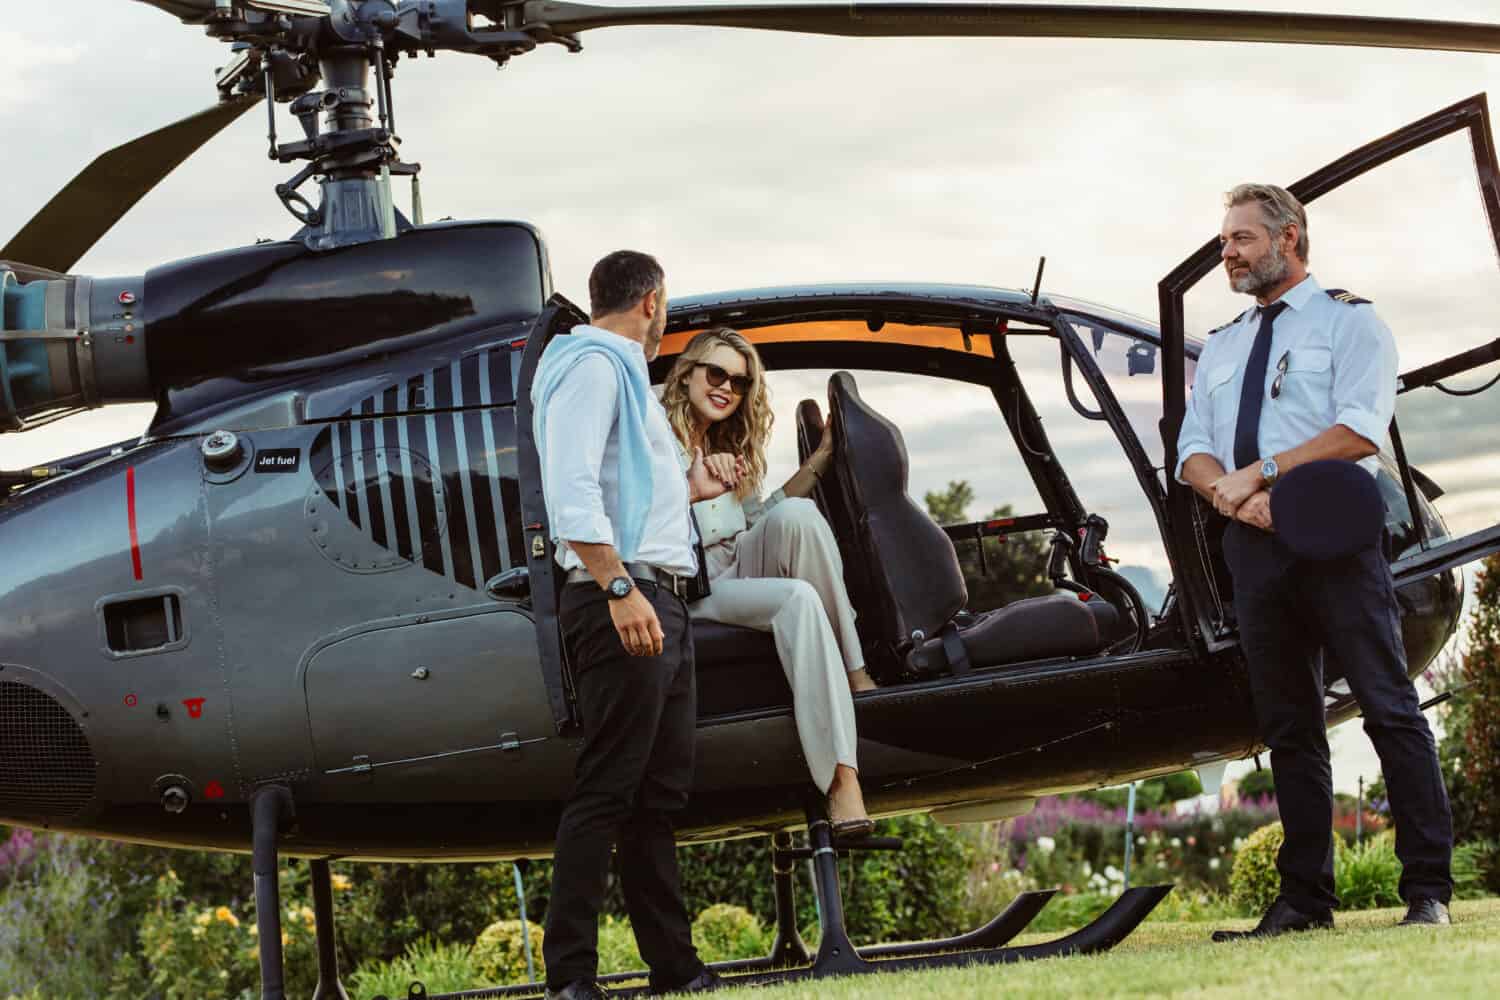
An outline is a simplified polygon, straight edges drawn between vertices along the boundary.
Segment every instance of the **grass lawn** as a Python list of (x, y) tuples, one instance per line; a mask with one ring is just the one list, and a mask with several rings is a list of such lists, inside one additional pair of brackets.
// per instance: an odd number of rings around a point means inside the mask
[[(1336, 914), (1336, 931), (1298, 934), (1264, 942), (1210, 943), (1208, 933), (1216, 927), (1250, 927), (1254, 921), (1146, 923), (1111, 952), (1098, 956), (1058, 958), (1019, 964), (891, 975), (871, 975), (730, 993), (765, 1000), (883, 1000), (890, 997), (1005, 997), (1095, 997), (1107, 995), (1184, 995), (1251, 1000), (1278, 1000), (1289, 997), (1419, 997), (1425, 1000), (1500, 996), (1500, 899), (1454, 902), (1454, 926), (1434, 929), (1392, 927), (1405, 910), (1393, 909)], [(1029, 935), (1015, 943), (1031, 943), (1060, 935)]]

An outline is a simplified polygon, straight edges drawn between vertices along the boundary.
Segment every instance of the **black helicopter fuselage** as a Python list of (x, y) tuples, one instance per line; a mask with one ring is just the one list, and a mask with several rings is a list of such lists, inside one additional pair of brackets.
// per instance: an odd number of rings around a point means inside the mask
[[(374, 858), (479, 858), (547, 855), (579, 747), (553, 621), (524, 585), (553, 587), (524, 427), (526, 381), (545, 338), (571, 320), (552, 295), (545, 251), (535, 230), (515, 223), (421, 226), (390, 240), (316, 254), (295, 243), (266, 244), (170, 264), (133, 279), (94, 283), (92, 297), (119, 305), (93, 336), (119, 336), (144, 353), (143, 381), (159, 412), (145, 436), (0, 501), (0, 821), (179, 846), (245, 850), (250, 844), (249, 796), (267, 783), (290, 787), (298, 817), (283, 848), (293, 854)], [(886, 814), (924, 809), (958, 822), (1025, 812), (1038, 796), (1243, 758), (1257, 746), (1243, 662), (1233, 642), (1207, 651), (1169, 607), (1136, 652), (1055, 658), (897, 683), (857, 699), (862, 777), (871, 809)], [(759, 664), (765, 683), (702, 661), (695, 792), (679, 830), (684, 840), (723, 838), (800, 822), (808, 780), (775, 656)], [(903, 317), (959, 327), (958, 314), (1045, 320), (1052, 307), (996, 290), (844, 287), (757, 297), (812, 314)], [(1411, 669), (1420, 671), (1454, 627), (1460, 594), (1451, 570), (1402, 588)], [(844, 344), (828, 360), (931, 373), (935, 366), (884, 346), (873, 321), (868, 344)], [(688, 330), (705, 315), (760, 323), (749, 296), (694, 300), (674, 309), (673, 330)], [(1331, 697), (1330, 724), (1355, 714), (1351, 698)], [(998, 419), (993, 448), (1009, 443)], [(767, 350), (773, 368), (793, 357)]]

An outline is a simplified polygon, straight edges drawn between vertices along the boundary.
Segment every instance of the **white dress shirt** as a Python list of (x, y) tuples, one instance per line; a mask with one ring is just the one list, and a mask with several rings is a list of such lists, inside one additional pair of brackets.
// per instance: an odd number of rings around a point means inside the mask
[[(1265, 458), (1294, 448), (1340, 423), (1380, 447), (1384, 443), (1394, 411), (1397, 382), (1397, 352), (1393, 334), (1368, 303), (1353, 305), (1331, 298), (1310, 275), (1280, 297), (1289, 306), (1274, 320), (1259, 427), (1259, 456)], [(1173, 476), (1181, 483), (1183, 463), (1194, 454), (1210, 454), (1228, 471), (1235, 471), (1234, 444), (1245, 367), (1261, 322), (1261, 309), (1255, 306), (1211, 335), (1199, 358), (1178, 442), (1178, 464)], [(1273, 399), (1270, 394), (1282, 357), (1287, 363), (1279, 394)], [(1379, 468), (1377, 456), (1369, 456), (1358, 463), (1374, 474)]]
[[(612, 520), (619, 509), (619, 386), (615, 368), (605, 356), (589, 355), (573, 367), (550, 397), (546, 414), (546, 440), (538, 442), (545, 504), (559, 564), (567, 571), (584, 566), (568, 542), (617, 544)], [(636, 560), (684, 577), (697, 574), (695, 539), (689, 513), (687, 483), (678, 462), (678, 445), (656, 394), (650, 392), (646, 410), (646, 432), (651, 447), (652, 501)], [(582, 324), (572, 330), (570, 336), (621, 338), (615, 333)], [(648, 366), (641, 345), (627, 341), (634, 363), (645, 373)]]

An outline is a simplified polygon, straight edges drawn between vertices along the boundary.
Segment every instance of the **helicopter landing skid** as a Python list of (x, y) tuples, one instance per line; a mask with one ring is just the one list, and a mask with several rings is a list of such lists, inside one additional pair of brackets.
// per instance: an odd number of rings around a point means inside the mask
[[(1049, 957), (1098, 953), (1108, 950), (1126, 938), (1170, 891), (1170, 884), (1128, 889), (1095, 921), (1057, 940), (1022, 946), (1005, 946), (1034, 920), (1057, 890), (1023, 892), (998, 916), (973, 932), (944, 939), (856, 948), (849, 941), (845, 927), (837, 870), (837, 855), (853, 850), (899, 850), (900, 842), (876, 837), (864, 841), (834, 842), (827, 819), (809, 809), (808, 847), (794, 848), (787, 833), (773, 835), (773, 871), (778, 930), (770, 955), (763, 958), (713, 964), (708, 967), (723, 977), (727, 985), (752, 986), (812, 980), (826, 976), (925, 970), (979, 964), (1001, 964)], [(819, 903), (821, 938), (816, 956), (808, 952), (797, 931), (792, 892), (792, 861), (811, 860)], [(405, 1000), (489, 1000), (493, 998), (533, 998), (545, 996), (543, 984), (537, 983), (430, 995), (421, 984), (413, 984)], [(645, 980), (645, 971), (600, 977), (599, 983), (612, 987), (610, 995), (624, 997), (648, 994), (646, 986), (619, 988), (615, 984)]]

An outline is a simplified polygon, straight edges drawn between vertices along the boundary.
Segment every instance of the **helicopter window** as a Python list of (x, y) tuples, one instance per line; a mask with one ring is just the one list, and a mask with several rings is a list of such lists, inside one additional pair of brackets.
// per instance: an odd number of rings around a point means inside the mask
[(161, 649), (179, 644), (184, 638), (180, 601), (176, 593), (167, 593), (153, 596), (110, 602), (102, 606), (108, 649), (117, 654), (138, 653)]
[[(940, 523), (959, 531), (959, 525), (980, 526), (995, 519), (1044, 513), (1046, 508), (1013, 444), (990, 391), (985, 386), (919, 375), (853, 370), (863, 400), (900, 427), (909, 455), (909, 495)], [(992, 532), (981, 543), (977, 531), (953, 540), (970, 598), (967, 610), (981, 612), (1037, 592), (1047, 558), (1041, 532), (1017, 533), (1001, 539)], [(777, 427), (768, 454), (768, 483), (782, 483), (798, 466), (795, 410), (801, 399), (816, 399), (825, 412), (830, 370), (773, 371), (767, 375)], [(973, 338), (976, 350), (982, 341), (988, 354), (987, 338)], [(958, 341), (957, 331), (942, 330)]]
[[(994, 357), (986, 336), (966, 336), (959, 330), (951, 327), (890, 322), (873, 327), (868, 320), (822, 320), (751, 327), (742, 331), (755, 345), (856, 342), (863, 344), (882, 344), (943, 350)], [(679, 333), (671, 333), (664, 337), (660, 353), (663, 357), (679, 354), (700, 330), (696, 328)]]
[[(1026, 389), (1043, 422), (1054, 453), (1087, 511), (1104, 517), (1109, 524), (1106, 554), (1121, 562), (1115, 568), (1138, 588), (1151, 612), (1161, 608), (1171, 576), (1165, 547), (1152, 509), (1112, 427), (1103, 420), (1084, 417), (1079, 410), (1099, 411), (1099, 403), (1080, 372), (1073, 370), (1073, 388), (1081, 407), (1069, 400), (1055, 337), (1010, 337), (1006, 340)], [(1162, 447), (1156, 424), (1161, 411), (1160, 371), (1153, 345), (1101, 325), (1090, 327), (1069, 316), (1087, 350), (1098, 346), (1095, 358), (1153, 464), (1161, 465)]]
[[(1155, 341), (1114, 328), (1094, 317), (1067, 315), (1066, 319), (1089, 350), (1108, 383), (1116, 401), (1127, 418), (1137, 439), (1144, 449), (1165, 490), (1164, 449), (1159, 428), (1162, 411), (1161, 373), (1159, 346)], [(1073, 381), (1077, 393), (1086, 400), (1092, 401), (1092, 394), (1086, 382), (1075, 371)], [(1192, 357), (1185, 360), (1185, 384), (1191, 386), (1196, 364)]]

